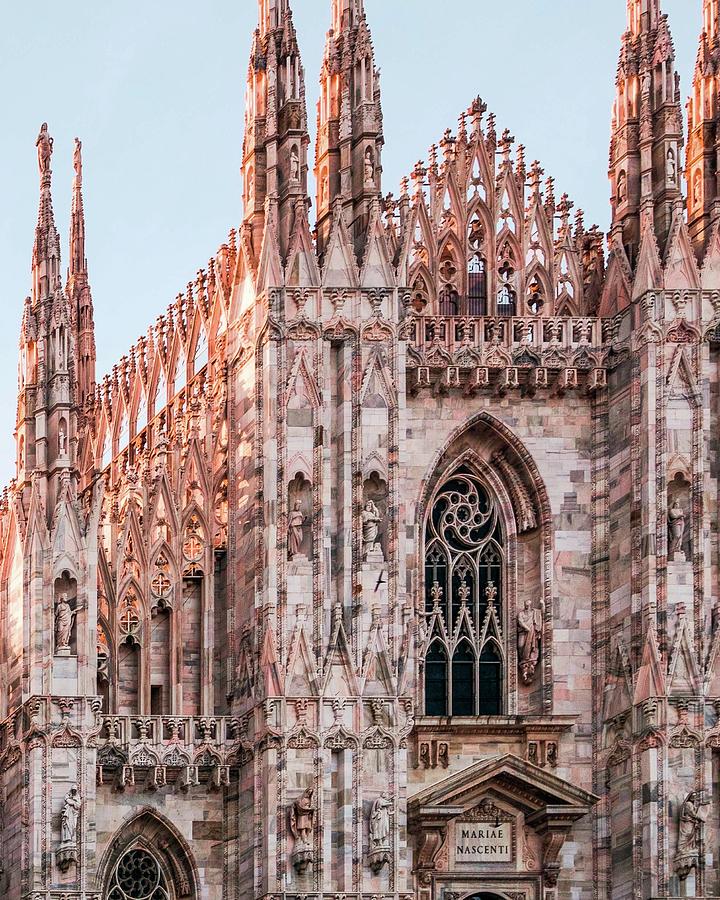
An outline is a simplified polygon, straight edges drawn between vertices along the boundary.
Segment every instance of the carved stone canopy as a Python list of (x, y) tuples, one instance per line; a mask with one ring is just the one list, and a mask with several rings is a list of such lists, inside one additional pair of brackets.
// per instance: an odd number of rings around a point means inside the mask
[(444, 855), (441, 851), (447, 841), (448, 827), (453, 820), (471, 817), (483, 802), (494, 801), (506, 809), (510, 808), (524, 815), (525, 823), (543, 839), (542, 870), (547, 886), (555, 885), (559, 869), (558, 857), (566, 837), (575, 822), (586, 815), (598, 800), (596, 796), (512, 754), (506, 754), (475, 763), (411, 797), (408, 804), (409, 827), (418, 837), (416, 870), (421, 883), (429, 883), (437, 864)]

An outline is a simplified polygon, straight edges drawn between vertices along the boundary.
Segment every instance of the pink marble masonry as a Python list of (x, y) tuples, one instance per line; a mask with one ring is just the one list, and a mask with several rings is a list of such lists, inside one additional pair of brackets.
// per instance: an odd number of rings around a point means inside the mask
[(720, 616), (718, 612), (718, 476), (720, 305), (720, 13), (717, 0), (706, 0), (686, 136), (668, 21), (657, 0), (630, 0), (618, 71), (610, 157), (612, 225), (606, 240), (478, 98), (402, 183), (396, 196), (383, 192), (381, 84), (362, 0), (332, 0), (316, 129), (315, 198), (308, 197), (309, 124), (303, 67), (288, 0), (260, 0), (248, 75), (241, 225), (107, 376), (96, 379), (93, 307), (86, 257), (81, 143), (77, 141), (67, 280), (51, 203), (53, 141), (45, 124), (37, 138), (40, 207), (20, 342), (16, 477), (0, 499), (0, 897), (16, 900), (639, 900), (720, 895)]

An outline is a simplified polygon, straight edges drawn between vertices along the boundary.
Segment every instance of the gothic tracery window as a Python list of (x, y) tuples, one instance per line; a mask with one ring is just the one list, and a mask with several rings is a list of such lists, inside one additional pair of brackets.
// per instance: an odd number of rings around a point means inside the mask
[(486, 235), (484, 227), (477, 211), (469, 223), (468, 234), (469, 258), (468, 269), (467, 315), (482, 316), (487, 314), (487, 266), (485, 252)]
[(107, 896), (109, 900), (167, 900), (170, 896), (164, 874), (156, 858), (149, 852), (143, 849), (137, 848), (128, 851), (120, 858), (113, 873)]
[(427, 624), (427, 649), (425, 659), (425, 712), (431, 716), (497, 715), (503, 711), (504, 629), (504, 537), (497, 504), (489, 489), (473, 472), (464, 466), (447, 479), (436, 493), (427, 521), (425, 535), (425, 616)]
[(496, 306), (497, 316), (514, 316), (516, 309), (516, 300), (517, 296), (515, 288), (515, 258), (509, 243), (505, 242), (500, 250), (498, 261), (498, 276)]
[(458, 314), (459, 296), (457, 285), (458, 267), (451, 249), (447, 246), (442, 254), (439, 271), (440, 279), (440, 289), (439, 298), (440, 314), (444, 316), (454, 316)]

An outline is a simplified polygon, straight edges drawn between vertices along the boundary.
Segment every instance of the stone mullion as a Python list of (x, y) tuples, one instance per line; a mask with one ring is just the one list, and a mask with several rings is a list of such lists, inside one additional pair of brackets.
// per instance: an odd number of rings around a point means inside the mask
[(352, 852), (352, 890), (358, 891), (362, 882), (362, 872), (363, 868), (362, 857), (362, 834), (363, 822), (361, 813), (362, 807), (362, 755), (358, 745), (351, 750), (352, 780)]
[[(284, 340), (268, 344), (271, 358), (275, 354), (274, 365), (271, 359), (268, 368), (269, 380), (268, 395), (272, 396), (274, 386), (276, 459), (276, 477), (273, 481), (277, 510), (274, 539), (270, 531), (272, 523), (265, 521), (266, 544), (265, 548), (268, 564), (267, 606), (271, 606), (273, 594), (277, 599), (275, 613), (277, 624), (276, 630), (277, 654), (281, 666), (285, 665), (285, 629), (288, 589), (287, 580), (288, 558), (287, 543), (288, 523), (287, 445), (288, 439), (286, 410), (287, 406), (288, 342)], [(273, 556), (276, 564), (277, 580), (273, 591)], [(272, 404), (267, 407), (267, 422), (271, 422)], [(268, 482), (265, 486), (270, 496), (271, 486)], [(273, 386), (270, 373), (274, 373), (275, 383)], [(267, 436), (268, 443), (272, 443), (272, 436)]]
[[(639, 664), (642, 653), (643, 638), (642, 619), (642, 530), (643, 526), (642, 469), (641, 465), (642, 451), (642, 364), (640, 356), (642, 347), (633, 359), (631, 374), (631, 505), (630, 520), (631, 542), (631, 611), (632, 655), (635, 665)], [(631, 804), (632, 829), (633, 893), (635, 900), (642, 900), (642, 876), (643, 842), (641, 807), (637, 804)], [(642, 784), (639, 756), (635, 755), (632, 762), (632, 795), (639, 798)]]
[(312, 561), (313, 622), (314, 644), (316, 651), (316, 658), (322, 658), (322, 649), (325, 645), (323, 606), (326, 582), (325, 577), (325, 557), (324, 546), (325, 520), (323, 464), (325, 427), (324, 426), (324, 414), (322, 374), (324, 370), (324, 340), (320, 337), (314, 342), (314, 377), (320, 399), (320, 407), (313, 410), (313, 444), (311, 465), (313, 482), (312, 489), (312, 536), (313, 556)]
[(660, 806), (661, 800), (657, 790), (663, 779), (663, 753), (659, 741), (641, 744), (634, 761), (634, 773), (641, 786), (641, 793), (634, 793), (634, 797), (641, 798), (642, 811), (641, 818), (641, 838), (644, 849), (642, 871), (636, 873), (635, 893), (638, 898), (659, 896), (664, 879), (660, 861), (660, 854), (652, 851), (658, 850), (663, 837), (662, 818)]
[(363, 345), (359, 336), (353, 343), (352, 349), (351, 392), (351, 438), (350, 442), (351, 454), (351, 543), (352, 550), (351, 571), (351, 626), (350, 643), (353, 662), (359, 670), (362, 664), (362, 648), (360, 644), (360, 636), (362, 632), (362, 523), (361, 519), (362, 501), (362, 441), (360, 392), (362, 383)]
[(705, 493), (705, 445), (706, 415), (703, 370), (703, 344), (694, 344), (691, 350), (692, 367), (697, 383), (699, 395), (694, 399), (692, 422), (693, 433), (692, 438), (693, 466), (691, 492), (691, 508), (693, 585), (694, 608), (693, 613), (695, 651), (700, 671), (702, 672), (706, 649), (703, 645), (703, 627), (705, 608), (706, 584), (705, 569), (710, 569), (710, 565), (705, 566), (706, 549), (704, 539), (706, 514)]
[(600, 842), (601, 827), (609, 828), (607, 797), (604, 787), (606, 782), (600, 763), (602, 749), (603, 717), (602, 693), (609, 662), (609, 594), (608, 590), (609, 528), (608, 417), (608, 390), (604, 390), (592, 400), (593, 430), (593, 450), (592, 589), (591, 630), (593, 695), (592, 753), (593, 759), (593, 791), (602, 799), (592, 811), (593, 844), (597, 848), (593, 860), (594, 883), (593, 888), (593, 900), (599, 900), (608, 894), (607, 868), (610, 864), (609, 855)]
[(24, 798), (23, 842), (24, 852), (23, 869), (27, 872), (23, 892), (47, 889), (55, 874), (50, 872), (51, 855), (44, 856), (43, 851), (52, 842), (51, 817), (46, 814), (52, 803), (52, 788), (51, 779), (47, 777), (47, 756), (50, 751), (46, 742), (42, 739), (30, 740), (24, 759), (25, 781), (23, 792)]
[(642, 406), (641, 402), (640, 365), (639, 359), (635, 357), (632, 362), (631, 379), (631, 463), (631, 498), (630, 524), (631, 540), (631, 580), (630, 589), (631, 611), (631, 646), (633, 665), (638, 666), (641, 657), (643, 638), (641, 620), (641, 596), (640, 585), (642, 566), (641, 560), (642, 544), (642, 535), (635, 511), (641, 510), (642, 506), (641, 475), (639, 455), (639, 446), (641, 431), (640, 417)]
[(665, 390), (667, 357), (664, 346), (658, 345), (657, 350), (655, 389), (656, 395), (655, 426), (655, 538), (656, 590), (655, 605), (658, 640), (661, 647), (667, 643), (667, 591), (668, 577), (667, 564), (668, 560), (667, 525), (667, 446), (668, 439), (667, 418), (667, 398)]
[[(201, 620), (202, 626), (200, 672), (201, 685), (200, 704), (200, 715), (212, 716), (215, 710), (213, 669), (214, 637), (214, 554), (212, 546), (212, 533), (208, 537), (208, 545), (206, 549), (206, 571), (201, 581)], [(211, 524), (213, 514), (211, 510), (208, 520)]]
[(399, 505), (398, 483), (399, 479), (399, 416), (398, 393), (398, 343), (393, 340), (388, 351), (389, 361), (389, 369), (395, 390), (392, 407), (388, 409), (388, 543), (388, 650), (393, 666), (397, 666), (397, 651), (396, 636), (398, 609), (399, 551), (398, 545)]

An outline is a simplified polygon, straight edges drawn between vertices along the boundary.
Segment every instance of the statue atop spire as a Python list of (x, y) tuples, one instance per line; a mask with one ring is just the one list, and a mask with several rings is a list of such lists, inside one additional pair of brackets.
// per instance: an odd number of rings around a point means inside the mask
[(50, 164), (53, 151), (54, 139), (48, 135), (48, 124), (43, 122), (36, 143), (38, 155), (38, 163), (41, 176), (49, 176), (51, 172)]

